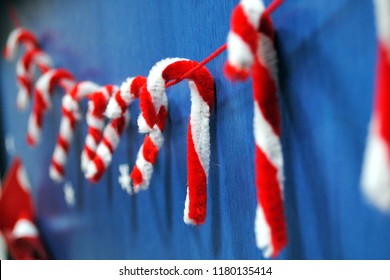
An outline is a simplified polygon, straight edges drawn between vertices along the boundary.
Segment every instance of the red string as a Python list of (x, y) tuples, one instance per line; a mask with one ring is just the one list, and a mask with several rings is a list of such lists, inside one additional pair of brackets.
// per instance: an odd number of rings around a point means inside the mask
[(6, 2), (8, 15), (13, 25), (18, 28), (22, 26), (21, 23), (21, 22), (15, 11), (15, 10), (9, 3), (9, 1)]
[[(182, 81), (192, 74), (192, 73), (196, 71), (219, 55), (226, 50), (227, 46), (227, 44), (225, 44), (221, 46), (207, 57), (203, 60), (195, 67), (191, 69), (184, 74), (179, 78), (171, 81), (166, 84), (166, 88), (176, 84)], [(284, 1), (285, 0), (273, 0), (275, 1), (271, 2), (264, 12), (264, 15), (268, 15), (275, 11)]]
[(283, 5), (284, 0), (275, 0), (271, 2), (269, 6), (268, 6), (264, 12), (264, 15), (269, 15), (275, 11), (282, 3)]
[(166, 84), (166, 87), (169, 87), (178, 83), (185, 79), (193, 73), (212, 60), (226, 50), (227, 46), (227, 44), (225, 44), (221, 46), (215, 51), (207, 57), (196, 66), (185, 73), (179, 78), (171, 81)]

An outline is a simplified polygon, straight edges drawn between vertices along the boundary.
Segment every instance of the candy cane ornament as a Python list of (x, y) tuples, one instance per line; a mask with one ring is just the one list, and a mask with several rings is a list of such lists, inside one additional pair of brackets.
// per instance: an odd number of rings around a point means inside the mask
[(276, 54), (273, 43), (274, 33), (271, 20), (267, 14), (263, 16), (264, 6), (260, 0), (242, 0), (232, 12), (231, 29), (228, 35), (227, 43), (228, 47), (228, 61), (225, 67), (225, 75), (233, 80), (246, 80), (251, 71), (252, 77), (254, 100), (254, 134), (256, 147), (255, 152), (255, 172), (258, 204), (256, 214), (255, 231), (257, 246), (262, 250), (265, 257), (276, 256), (287, 245), (287, 233), (283, 205), (283, 161), (280, 137), (280, 114), (278, 106), (276, 66)]
[[(209, 118), (214, 102), (214, 80), (207, 68), (201, 67), (200, 69), (190, 74), (187, 78), (189, 84), (191, 95), (191, 113), (189, 121), (188, 134), (188, 157), (187, 161), (188, 171), (188, 183), (184, 214), (184, 221), (188, 224), (201, 224), (205, 222), (207, 207), (207, 181), (209, 168), (210, 152)], [(157, 63), (150, 71), (147, 81), (147, 86), (142, 88), (140, 96), (140, 101), (141, 113), (138, 119), (138, 124), (140, 132), (151, 132), (158, 119), (158, 114), (162, 105), (164, 98), (166, 84), (171, 80), (175, 80), (180, 78), (191, 69), (195, 67), (197, 63), (189, 60), (177, 58), (168, 58)]]
[(106, 85), (96, 92), (88, 96), (89, 100), (88, 105), (88, 110), (86, 119), (88, 127), (88, 131), (87, 135), (85, 139), (85, 143), (81, 157), (81, 168), (85, 175), (87, 172), (88, 166), (95, 156), (98, 145), (102, 139), (103, 135), (103, 131), (105, 123), (104, 120), (104, 113), (108, 102), (110, 98), (114, 93), (118, 91), (117, 86), (111, 85)]
[(61, 86), (66, 93), (69, 90), (74, 86), (75, 82), (73, 77), (71, 73), (66, 70), (62, 69), (52, 69), (40, 77), (37, 82), (35, 87), (34, 94), (34, 99), (33, 110), (29, 118), (27, 137), (27, 141), (29, 145), (34, 146), (40, 141), (43, 121), (43, 116), (51, 106), (51, 102), (50, 98), (53, 93), (56, 86)]
[(25, 49), (28, 51), (34, 49), (38, 49), (39, 47), (38, 41), (34, 34), (30, 31), (26, 29), (22, 28), (15, 28), (10, 34), (7, 40), (5, 49), (3, 54), (5, 59), (9, 61), (14, 59), (16, 55), (17, 50), (20, 45), (24, 45)]
[(49, 175), (55, 181), (60, 182), (63, 180), (65, 173), (64, 167), (67, 161), (69, 148), (73, 138), (74, 131), (77, 121), (81, 119), (79, 109), (79, 103), (82, 99), (95, 92), (100, 88), (100, 86), (90, 81), (85, 81), (77, 83), (68, 93), (67, 91), (62, 100), (62, 118), (60, 124), (60, 128), (50, 167)]
[(389, 23), (390, 9), (390, 2), (386, 0), (375, 0), (376, 16), (378, 40), (378, 49), (377, 66), (374, 107), (366, 147), (363, 164), (361, 181), (362, 191), (369, 202), (381, 211), (386, 212), (390, 212), (390, 82), (390, 27)]
[(20, 110), (24, 110), (27, 106), (30, 98), (32, 94), (33, 84), (33, 71), (35, 65), (40, 71), (42, 75), (51, 69), (53, 64), (51, 58), (47, 54), (42, 51), (38, 49), (32, 49), (28, 51), (19, 59), (16, 67), (17, 83), (19, 90), (17, 96), (17, 108)]

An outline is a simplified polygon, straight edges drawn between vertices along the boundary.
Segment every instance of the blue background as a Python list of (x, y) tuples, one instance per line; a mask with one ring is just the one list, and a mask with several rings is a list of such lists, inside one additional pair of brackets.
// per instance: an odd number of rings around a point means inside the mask
[[(0, 82), (2, 141), (6, 135), (14, 137), (17, 153), (23, 160), (31, 180), (39, 225), (44, 239), (54, 258), (61, 259), (261, 259), (262, 255), (255, 245), (253, 226), (256, 203), (253, 167), (254, 143), (252, 129), (253, 112), (251, 82), (232, 84), (223, 77), (222, 68), (227, 56), (225, 52), (207, 65), (215, 80), (217, 94), (211, 120), (211, 160), (208, 193), (208, 215), (205, 225), (198, 227), (186, 226), (182, 220), (186, 189), (186, 135), (190, 104), (188, 85), (184, 82), (168, 89), (169, 117), (165, 133), (166, 141), (159, 155), (150, 189), (135, 196), (128, 196), (118, 185), (119, 164), (133, 164), (143, 137), (137, 133), (138, 100), (131, 107), (132, 119), (115, 154), (112, 164), (99, 184), (93, 185), (84, 180), (80, 168), (80, 155), (87, 128), (84, 120), (78, 126), (66, 170), (66, 181), (71, 182), (76, 190), (76, 206), (68, 209), (64, 200), (62, 185), (52, 182), (47, 172), (59, 126), (61, 94), (55, 94), (52, 111), (46, 115), (43, 132), (43, 142), (33, 150), (26, 145), (25, 138), (29, 110), (20, 113), (16, 109), (15, 63), (0, 62)], [(309, 0), (288, 1), (272, 15), (277, 33), (276, 41), (279, 58), (280, 104), (283, 122), (282, 138), (285, 164), (285, 197), (289, 242), (279, 259), (390, 259), (390, 217), (380, 213), (366, 203), (359, 190), (359, 180), (367, 130), (372, 108), (376, 51), (376, 38), (372, 0), (313, 1)], [(23, 25), (35, 32), (47, 52), (53, 57), (56, 66), (68, 68), (79, 80), (92, 80), (101, 84), (112, 83), (120, 84), (127, 76), (146, 75), (156, 62), (167, 57), (183, 57), (200, 61), (225, 42), (232, 10), (238, 1), (103, 1), (53, 1), (10, 1)], [(5, 3), (0, 6), (1, 47), (12, 29)], [(9, 153), (3, 160), (2, 169), (12, 160)]]

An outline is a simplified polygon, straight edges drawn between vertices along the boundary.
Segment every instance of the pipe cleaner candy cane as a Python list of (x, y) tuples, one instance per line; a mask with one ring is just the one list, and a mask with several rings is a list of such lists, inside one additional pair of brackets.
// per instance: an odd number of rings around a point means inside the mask
[(50, 70), (52, 66), (52, 60), (47, 54), (42, 51), (38, 49), (31, 49), (24, 54), (19, 60), (16, 67), (17, 83), (19, 89), (17, 97), (17, 108), (21, 110), (25, 109), (27, 106), (32, 92), (33, 84), (33, 69), (35, 64), (42, 74)]
[(390, 211), (390, 27), (389, 23), (390, 11), (390, 2), (386, 0), (375, 0), (378, 40), (378, 56), (374, 108), (367, 141), (361, 180), (362, 190), (365, 196), (374, 206), (383, 211)]
[[(265, 257), (277, 256), (280, 250), (284, 248), (287, 242), (287, 234), (283, 206), (283, 161), (280, 137), (280, 114), (278, 106), (276, 69), (276, 54), (273, 44), (273, 29), (271, 20), (268, 15), (263, 17), (264, 5), (260, 0), (242, 0), (232, 13), (231, 26), (227, 41), (228, 47), (228, 61), (225, 67), (225, 74), (232, 79), (246, 80), (251, 70), (254, 96), (254, 133), (256, 146), (255, 151), (255, 171), (258, 205), (256, 214), (255, 231), (257, 246), (262, 249)], [(256, 31), (260, 28), (260, 32)]]
[[(188, 157), (187, 161), (188, 171), (188, 183), (187, 194), (184, 213), (184, 221), (188, 224), (200, 224), (204, 223), (206, 217), (207, 201), (207, 180), (209, 167), (210, 151), (209, 119), (212, 107), (214, 103), (214, 82), (213, 78), (205, 66), (190, 74), (187, 78), (189, 84), (191, 95), (191, 113), (189, 121), (188, 134)], [(140, 102), (141, 112), (138, 122), (140, 132), (151, 132), (158, 119), (158, 114), (163, 103), (166, 85), (171, 80), (175, 80), (180, 78), (191, 69), (195, 67), (198, 63), (189, 60), (177, 58), (169, 58), (159, 62), (151, 69), (147, 81), (147, 86), (142, 88), (140, 96)]]
[(29, 145), (34, 146), (40, 141), (44, 113), (51, 107), (51, 102), (50, 97), (53, 93), (56, 85), (61, 86), (65, 92), (74, 86), (75, 81), (71, 73), (66, 70), (62, 69), (52, 69), (41, 76), (38, 80), (35, 87), (34, 96), (34, 102), (32, 114), (31, 114), (29, 119), (27, 137), (27, 141)]
[[(148, 188), (153, 172), (153, 165), (155, 164), (159, 151), (162, 146), (164, 141), (163, 132), (168, 115), (168, 101), (166, 95), (164, 95), (162, 105), (157, 116), (157, 123), (154, 125), (153, 130), (146, 135), (143, 143), (138, 152), (137, 157), (136, 163), (130, 175), (133, 183), (134, 191), (137, 192), (140, 190), (145, 190)], [(129, 186), (124, 186), (124, 189), (128, 189)]]
[(72, 141), (76, 122), (81, 119), (79, 109), (79, 103), (82, 99), (95, 92), (100, 88), (100, 86), (90, 81), (85, 81), (78, 83), (68, 92), (64, 96), (62, 100), (62, 116), (59, 133), (53, 155), (50, 167), (50, 176), (54, 181), (60, 182), (63, 180), (65, 173), (64, 167), (67, 161), (68, 152), (70, 144)]
[(39, 45), (37, 40), (34, 34), (30, 31), (26, 29), (22, 28), (17, 28), (11, 32), (7, 40), (5, 49), (4, 50), (4, 55), (5, 59), (10, 60), (14, 59), (15, 56), (17, 51), (18, 46), (22, 44), (25, 46), (26, 50), (29, 50), (39, 48)]
[(114, 93), (118, 91), (117, 87), (113, 85), (106, 85), (96, 92), (88, 96), (89, 99), (87, 117), (88, 133), (85, 139), (85, 143), (81, 157), (81, 166), (85, 175), (88, 169), (88, 166), (95, 156), (98, 145), (102, 139), (103, 135), (104, 121), (104, 113), (107, 104), (110, 98)]
[[(162, 132), (164, 128), (167, 116), (167, 107), (168, 103), (165, 94), (163, 103), (158, 115), (158, 121), (154, 126), (153, 130), (145, 137), (144, 142), (137, 155), (136, 165), (135, 165), (131, 174), (131, 178), (136, 192), (142, 189), (144, 190), (148, 188), (153, 171), (153, 166), (156, 160), (159, 150), (163, 143), (163, 137)], [(106, 110), (106, 115), (110, 118), (117, 118), (124, 115), (127, 110), (127, 107), (131, 104), (134, 99), (138, 98), (140, 90), (146, 83), (146, 78), (141, 76), (127, 79), (122, 85), (121, 88), (110, 100)], [(123, 188), (127, 190), (131, 188), (130, 184), (131, 180), (126, 180), (121, 182), (124, 184)]]
[(111, 162), (112, 160), (112, 156), (118, 145), (122, 134), (128, 123), (130, 117), (127, 111), (124, 115), (110, 121), (104, 129), (103, 133), (103, 137), (96, 150), (96, 153), (92, 161), (89, 162), (85, 176), (89, 180), (92, 182), (98, 182)]

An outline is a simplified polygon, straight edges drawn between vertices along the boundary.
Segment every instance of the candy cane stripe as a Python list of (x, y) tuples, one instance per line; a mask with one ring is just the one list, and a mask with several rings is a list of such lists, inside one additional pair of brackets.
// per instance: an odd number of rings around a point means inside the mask
[(362, 171), (361, 182), (362, 191), (368, 201), (378, 209), (384, 212), (390, 212), (390, 104), (390, 24), (390, 2), (383, 0), (375, 0), (378, 40), (378, 56), (374, 106), (369, 129)]

